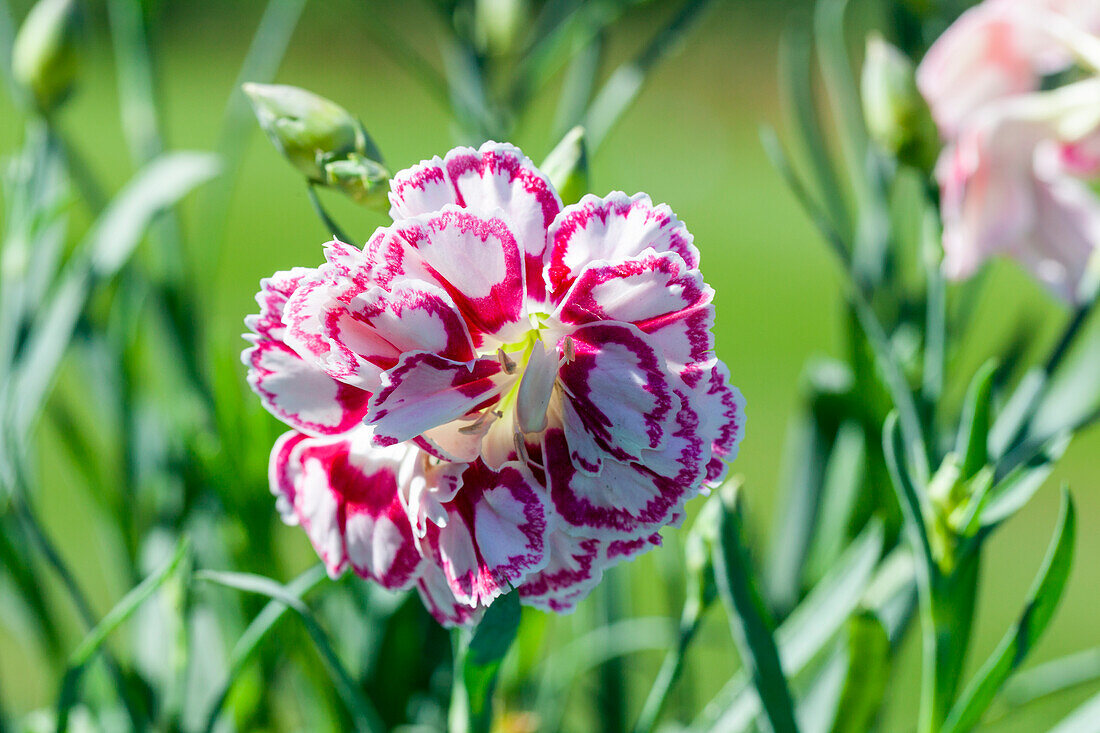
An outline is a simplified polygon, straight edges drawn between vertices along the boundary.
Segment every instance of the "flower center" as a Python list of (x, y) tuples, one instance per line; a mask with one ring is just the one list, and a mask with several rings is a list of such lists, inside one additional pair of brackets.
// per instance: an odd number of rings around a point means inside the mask
[[(496, 418), (489, 427), (485, 440), (513, 448), (522, 455), (526, 436), (543, 432), (548, 424), (547, 414), (561, 364), (571, 357), (572, 340), (565, 336), (566, 359), (560, 359), (555, 343), (553, 329), (548, 328), (544, 315), (532, 315), (531, 320), (533, 327), (518, 340), (498, 347), (495, 352), (504, 373), (514, 378), (495, 403), (486, 412), (486, 419), (491, 412)], [(487, 349), (481, 356), (490, 356)], [(479, 419), (475, 425), (483, 423)]]

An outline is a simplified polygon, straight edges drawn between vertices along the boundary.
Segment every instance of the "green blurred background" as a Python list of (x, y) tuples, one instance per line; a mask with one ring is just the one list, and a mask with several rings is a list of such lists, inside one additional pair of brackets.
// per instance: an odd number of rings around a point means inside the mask
[[(639, 97), (591, 161), (592, 191), (644, 191), (669, 204), (695, 235), (708, 281), (717, 290), (717, 345), (748, 402), (747, 436), (733, 470), (744, 476), (754, 538), (762, 556), (772, 524), (784, 439), (800, 393), (800, 375), (807, 359), (840, 352), (842, 340), (839, 277), (835, 264), (762, 152), (757, 127), (781, 119), (776, 82), (776, 48), (783, 25), (806, 20), (804, 3), (726, 0), (718, 3), (677, 54), (656, 68)], [(361, 117), (394, 171), (446, 150), (454, 144), (449, 112), (371, 41), (366, 29), (377, 16), (437, 57), (421, 11), (391, 2), (316, 0), (307, 7), (276, 80), (329, 96)], [(1100, 430), (1081, 436), (1037, 499), (996, 535), (988, 551), (971, 664), (976, 667), (1014, 619), (1056, 520), (1058, 482), (1067, 481), (1077, 492), (1080, 528), (1076, 563), (1065, 602), (1029, 664), (1100, 643)], [(253, 310), (258, 280), (276, 270), (317, 263), (325, 236), (297, 174), (256, 130), (249, 136), (238, 185), (227, 195), (228, 233), (221, 251), (191, 252), (203, 275), (202, 292), (210, 350), (231, 355), (241, 350), (242, 317)], [(262, 9), (262, 2), (167, 2), (159, 39), (165, 132), (169, 148), (213, 149), (234, 79)], [(48, 432), (40, 437), (44, 495), (38, 500), (48, 528), (102, 614), (131, 583), (116, 570), (120, 539), (96, 524), (94, 502)], [(103, 16), (92, 13), (90, 49), (76, 94), (61, 120), (91, 164), (113, 190), (132, 173), (120, 127), (112, 57)], [(952, 365), (957, 386), (1012, 333), (1021, 320), (1036, 321), (1049, 339), (1067, 315), (1011, 264), (997, 263), (963, 353)], [(0, 624), (0, 694), (7, 709), (17, 713), (51, 705), (58, 685), (15, 624)], [(716, 610), (692, 651), (692, 667), (671, 710), (697, 709), (719, 689), (739, 663), (724, 620)], [(683, 530), (667, 530), (666, 547), (612, 573), (631, 587), (630, 615), (676, 615), (664, 589), (682, 584), (677, 571)], [(887, 731), (914, 727), (919, 677), (919, 638), (911, 632), (890, 686)], [(656, 2), (632, 10), (608, 37), (607, 68), (635, 51), (669, 13), (669, 5)], [(551, 149), (556, 80), (518, 124), (515, 142), (537, 162)], [(987, 727), (991, 731), (1040, 730), (1093, 691), (1084, 687)], [(314, 561), (303, 532), (279, 525), (272, 502), (270, 518), (284, 556), (272, 559), (271, 575), (285, 580)], [(386, 219), (322, 192), (336, 219), (360, 242)], [(21, 141), (23, 118), (6, 95), (0, 97), (0, 152), (11, 153)], [(625, 667), (628, 684), (644, 696), (662, 655), (651, 651)], [(575, 617), (545, 620), (557, 641), (582, 630), (591, 611), (583, 606)], [(876, 2), (857, 2), (851, 12), (859, 25), (874, 26), (882, 11)], [(195, 220), (193, 196), (183, 211), (190, 242), (205, 224)], [(572, 700), (593, 695), (594, 678), (575, 685)], [(265, 456), (271, 436), (256, 435), (253, 450)], [(29, 3), (12, 3), (18, 18)], [(52, 578), (43, 580), (62, 604)]]

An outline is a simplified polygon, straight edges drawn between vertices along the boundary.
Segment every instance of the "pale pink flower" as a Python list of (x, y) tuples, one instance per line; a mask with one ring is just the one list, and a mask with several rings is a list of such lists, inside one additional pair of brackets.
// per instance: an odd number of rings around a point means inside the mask
[(986, 0), (962, 14), (934, 43), (918, 67), (917, 84), (945, 138), (953, 137), (974, 113), (986, 104), (1006, 97), (1038, 90), (1043, 77), (1067, 68), (1073, 61), (1073, 53), (1058, 34), (1058, 23), (1068, 23), (1085, 32), (1100, 32), (1100, 4), (1094, 0)]
[(918, 69), (918, 83), (947, 142), (935, 172), (940, 185), (945, 275), (955, 279), (971, 276), (989, 257), (1000, 254), (1017, 260), (1054, 293), (1068, 300), (1079, 299), (1081, 281), (1100, 242), (1100, 203), (1085, 181), (1100, 174), (1100, 78), (1085, 79), (1050, 91), (1040, 91), (1044, 78), (1079, 61), (1096, 64), (1100, 57), (1100, 3), (1090, 0), (987, 0), (963, 14), (933, 45)]
[[(945, 151), (936, 170), (942, 193), (944, 268), (946, 276), (957, 279), (971, 276), (990, 255), (1007, 255), (1017, 260), (1054, 293), (1067, 300), (1075, 300), (1088, 265), (1100, 244), (1100, 199), (1078, 175), (1094, 176), (1100, 166), (1098, 147), (1100, 132), (1076, 141), (1060, 142), (1055, 125), (1050, 120), (1032, 119), (1018, 113), (1020, 105), (1004, 104), (986, 109)], [(1091, 88), (1100, 100), (1100, 83)]]
[[(744, 431), (743, 401), (713, 353), (711, 289), (703, 282), (691, 236), (670, 210), (642, 195), (589, 196), (565, 208), (547, 179), (513, 146), (487, 142), (478, 150), (460, 148), (395, 175), (391, 195), (393, 226), (378, 229), (362, 250), (334, 240), (325, 249), (326, 263), (315, 270), (283, 272), (263, 284), (260, 316), (250, 319), (254, 346), (244, 353), (253, 386), (273, 413), (316, 441), (364, 422), (345, 443), (365, 476), (401, 451), (416, 456), (395, 489), (421, 560), (416, 582), (428, 608), (445, 624), (469, 623), (498, 594), (517, 587), (524, 603), (566, 611), (598, 582), (604, 568), (659, 543), (659, 529), (680, 519), (685, 501), (722, 479)], [(380, 571), (355, 565), (346, 531), (342, 545), (354, 570), (378, 580)], [(338, 547), (330, 521), (319, 547)], [(331, 551), (330, 570), (339, 570), (339, 553)], [(295, 464), (298, 454), (273, 459)]]

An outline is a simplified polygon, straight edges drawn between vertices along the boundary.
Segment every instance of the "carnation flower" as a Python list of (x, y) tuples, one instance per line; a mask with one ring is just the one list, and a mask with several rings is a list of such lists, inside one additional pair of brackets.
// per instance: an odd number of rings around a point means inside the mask
[(332, 574), (348, 567), (391, 588), (415, 582), (430, 611), (444, 624), (470, 623), (497, 595), (517, 587), (524, 602), (557, 611), (568, 610), (598, 582), (605, 568), (659, 543), (658, 530), (681, 519), (686, 500), (721, 481), (744, 431), (743, 401), (713, 353), (713, 292), (703, 281), (692, 236), (668, 208), (640, 195), (589, 196), (565, 208), (548, 180), (513, 146), (488, 142), (478, 150), (459, 148), (395, 175), (390, 196), (394, 225), (378, 229), (362, 250), (337, 240), (327, 244), (321, 267), (278, 274), (262, 283), (260, 315), (248, 319), (253, 345), (244, 355), (251, 383), (269, 410), (299, 431), (283, 438), (273, 454), (272, 488), (283, 500), (284, 517), (303, 524)]
[(1082, 298), (1081, 285), (1089, 262), (1100, 245), (1100, 201), (1086, 182), (1100, 174), (1100, 77), (1083, 80), (1048, 91), (1039, 91), (1043, 79), (1072, 65), (1075, 55), (1086, 58), (1100, 47), (1100, 39), (1087, 34), (1100, 31), (1100, 4), (1084, 0), (987, 0), (966, 13), (934, 44), (918, 69), (918, 82), (947, 143), (935, 170), (941, 191), (945, 275), (957, 279), (972, 275), (989, 257), (1001, 253), (1017, 260), (1054, 293), (1070, 301)]
[(931, 47), (918, 68), (917, 81), (944, 136), (950, 139), (982, 107), (998, 99), (1039, 90), (1043, 77), (1063, 70), (1072, 64), (1075, 55), (1066, 46), (1058, 30), (1060, 23), (1068, 23), (1084, 32), (1100, 32), (1100, 4), (1092, 0), (985, 0), (962, 14)]
[[(998, 254), (1012, 256), (1053, 292), (1070, 302), (1077, 299), (1089, 262), (1100, 245), (1100, 201), (1082, 178), (1095, 178), (1100, 171), (1100, 114), (1094, 112), (1096, 128), (1087, 134), (1070, 137), (1057, 124), (1061, 116), (1049, 117), (1052, 101), (1035, 94), (984, 109), (942, 156), (937, 171), (942, 193), (944, 268), (950, 278), (970, 277), (988, 257)], [(1083, 92), (1081, 99), (1100, 99), (1100, 78), (1060, 91)]]

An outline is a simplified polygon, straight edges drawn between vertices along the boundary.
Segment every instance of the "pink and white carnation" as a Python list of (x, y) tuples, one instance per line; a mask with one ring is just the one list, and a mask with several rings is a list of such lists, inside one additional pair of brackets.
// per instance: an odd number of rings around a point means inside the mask
[(445, 625), (471, 623), (496, 596), (516, 588), (525, 604), (566, 612), (600, 581), (604, 568), (659, 544), (659, 529), (682, 518), (685, 501), (721, 481), (744, 433), (744, 403), (713, 351), (713, 292), (703, 281), (692, 236), (666, 206), (653, 204), (646, 195), (590, 196), (564, 207), (550, 182), (516, 147), (488, 142), (479, 149), (460, 148), (399, 173), (390, 187), (392, 225), (378, 229), (362, 249), (337, 241), (328, 243), (321, 267), (278, 274), (262, 283), (260, 315), (248, 319), (253, 346), (244, 353), (250, 382), (270, 411), (295, 429), (275, 447), (271, 479), (285, 518), (303, 525), (332, 574), (350, 568), (390, 588), (416, 584), (429, 610)]
[(1017, 260), (1054, 293), (1071, 302), (1081, 297), (1081, 283), (1100, 242), (1100, 201), (1088, 183), (1100, 176), (1100, 78), (1092, 67), (1091, 77), (1047, 91), (1039, 91), (1045, 77), (1069, 68), (1077, 58), (1096, 63), (1100, 41), (1100, 4), (1089, 0), (987, 0), (966, 13), (933, 45), (918, 69), (918, 84), (947, 143), (935, 170), (941, 193), (945, 275), (956, 280), (973, 275), (990, 256), (1005, 255)]

